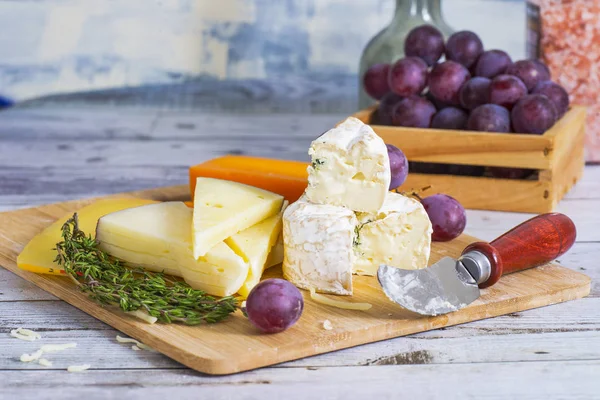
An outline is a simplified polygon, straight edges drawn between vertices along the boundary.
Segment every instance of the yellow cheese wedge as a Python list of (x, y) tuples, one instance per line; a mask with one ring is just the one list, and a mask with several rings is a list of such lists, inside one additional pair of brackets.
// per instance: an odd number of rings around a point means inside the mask
[(279, 213), (226, 239), (225, 243), (230, 247), (248, 263), (250, 267), (247, 278), (238, 292), (241, 296), (246, 297), (252, 289), (260, 280), (266, 266), (267, 260), (282, 230), (282, 221), (283, 209)]
[(267, 269), (280, 264), (283, 263), (284, 257), (284, 250), (283, 239), (282, 234), (280, 234), (268, 257), (266, 262), (265, 269)]
[(197, 259), (192, 255), (192, 210), (182, 202), (164, 202), (121, 211), (106, 215), (98, 220), (96, 235), (100, 248), (131, 265), (142, 267), (149, 270), (182, 277), (193, 288), (203, 290), (212, 295), (225, 296), (236, 293), (247, 278), (249, 269), (248, 263), (223, 242), (217, 243), (203, 256)]
[[(69, 213), (62, 218), (59, 219), (36, 236), (27, 244), (17, 258), (17, 264), (19, 268), (37, 273), (64, 275), (65, 271), (54, 262), (56, 255), (54, 248), (56, 244), (61, 241), (61, 226), (71, 217), (73, 213)], [(82, 208), (77, 211), (78, 215), (80, 229), (87, 234), (94, 236), (97, 222), (100, 217), (113, 212), (149, 204), (156, 203), (154, 201), (141, 199), (133, 199), (125, 198), (123, 199), (110, 199), (100, 200)]]
[(208, 178), (198, 178), (195, 189), (193, 217), (193, 252), (195, 259), (204, 256), (213, 247), (227, 238), (264, 220), (278, 213), (282, 207), (283, 196), (254, 187), (230, 181)]

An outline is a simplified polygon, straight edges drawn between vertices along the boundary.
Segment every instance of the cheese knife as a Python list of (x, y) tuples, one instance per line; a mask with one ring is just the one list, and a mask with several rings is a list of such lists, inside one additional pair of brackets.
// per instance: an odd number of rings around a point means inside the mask
[(576, 228), (571, 219), (565, 215), (558, 213), (550, 213), (537, 216), (517, 226), (491, 242), (476, 242), (467, 246), (457, 260), (447, 256), (428, 268), (417, 270), (405, 270), (385, 265), (379, 267), (377, 276), (380, 284), (388, 298), (409, 310), (422, 315), (433, 316), (453, 312), (465, 307), (480, 297), (480, 290), (496, 283), (502, 275), (520, 271), (545, 264), (559, 257), (568, 251), (576, 240)]

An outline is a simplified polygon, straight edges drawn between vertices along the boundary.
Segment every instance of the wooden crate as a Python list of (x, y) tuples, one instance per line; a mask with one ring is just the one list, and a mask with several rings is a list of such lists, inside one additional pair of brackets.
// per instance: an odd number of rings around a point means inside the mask
[[(537, 178), (521, 180), (463, 176), (410, 173), (402, 189), (426, 187), (431, 184), (433, 192), (445, 193), (458, 199), (466, 208), (475, 209), (537, 213), (550, 212), (581, 177), (584, 169), (585, 107), (573, 107), (552, 128), (542, 135), (513, 134), (408, 128), (372, 125), (373, 130), (386, 142), (402, 149), (410, 161), (483, 166), (492, 166), (533, 169), (538, 171)], [(374, 107), (357, 112), (354, 116), (366, 123), (370, 122)]]

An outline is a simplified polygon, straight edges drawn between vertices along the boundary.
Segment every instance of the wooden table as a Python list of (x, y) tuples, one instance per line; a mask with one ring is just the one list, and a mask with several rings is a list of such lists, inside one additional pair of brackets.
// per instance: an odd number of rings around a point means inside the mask
[[(579, 237), (573, 249), (559, 260), (563, 265), (589, 274), (593, 279), (591, 296), (582, 300), (368, 345), (231, 376), (213, 377), (196, 373), (159, 354), (132, 349), (115, 341), (117, 331), (0, 268), (0, 399), (160, 399), (167, 396), (172, 399), (339, 399), (362, 398), (387, 399), (405, 398), (432, 399), (496, 398), (501, 399), (600, 398), (600, 270), (596, 264), (600, 254), (600, 167), (588, 167), (580, 182), (557, 209), (575, 219)], [(0, 211), (52, 202), (187, 182), (187, 166), (229, 152), (305, 160), (309, 141), (341, 119), (342, 115), (220, 114), (129, 109), (36, 107), (0, 112)], [(18, 362), (20, 354), (36, 350), (40, 342), (30, 343), (11, 338), (7, 333), (18, 326), (41, 332), (45, 343), (78, 342), (78, 348), (51, 355), (55, 365), (50, 368)], [(469, 210), (467, 232), (488, 241), (532, 215)], [(91, 370), (78, 374), (64, 371), (67, 365), (91, 363)]]

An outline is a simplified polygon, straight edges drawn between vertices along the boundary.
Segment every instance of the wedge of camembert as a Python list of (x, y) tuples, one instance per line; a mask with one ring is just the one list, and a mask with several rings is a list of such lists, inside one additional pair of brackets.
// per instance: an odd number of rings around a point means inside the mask
[(319, 204), (326, 204), (346, 207), (351, 210), (365, 212), (375, 212), (380, 209), (383, 204), (390, 185), (391, 175), (388, 153), (385, 143), (371, 128), (356, 118), (350, 117), (312, 142), (309, 152), (312, 162), (308, 169), (308, 186), (305, 192), (308, 201)]
[(358, 224), (356, 228), (354, 273), (361, 275), (376, 275), (379, 265), (384, 264), (403, 269), (415, 270), (427, 267), (430, 253), (432, 225), (424, 208), (420, 202), (416, 200), (391, 191), (386, 197), (386, 201), (378, 212), (370, 213), (357, 213)]
[(283, 201), (283, 196), (265, 190), (231, 181), (208, 178), (197, 178), (194, 199), (193, 222), (193, 252), (195, 258), (203, 257), (213, 247), (227, 238), (268, 218), (277, 214), (281, 209)]
[(182, 277), (193, 288), (203, 290), (212, 295), (221, 296), (232, 295), (238, 291), (248, 276), (249, 264), (223, 242), (217, 243), (203, 256), (196, 260), (192, 253), (192, 210), (181, 202), (164, 202), (123, 210), (100, 217), (96, 230), (96, 238), (99, 243), (99, 248), (131, 265), (142, 267), (149, 270)]
[(357, 221), (354, 212), (347, 208), (325, 204), (313, 204), (303, 197), (285, 210), (283, 219), (284, 259), (282, 270), (285, 278), (301, 288), (306, 289), (314, 288), (318, 292), (342, 295), (352, 295), (352, 269), (354, 254), (352, 248), (354, 240), (354, 232)]

